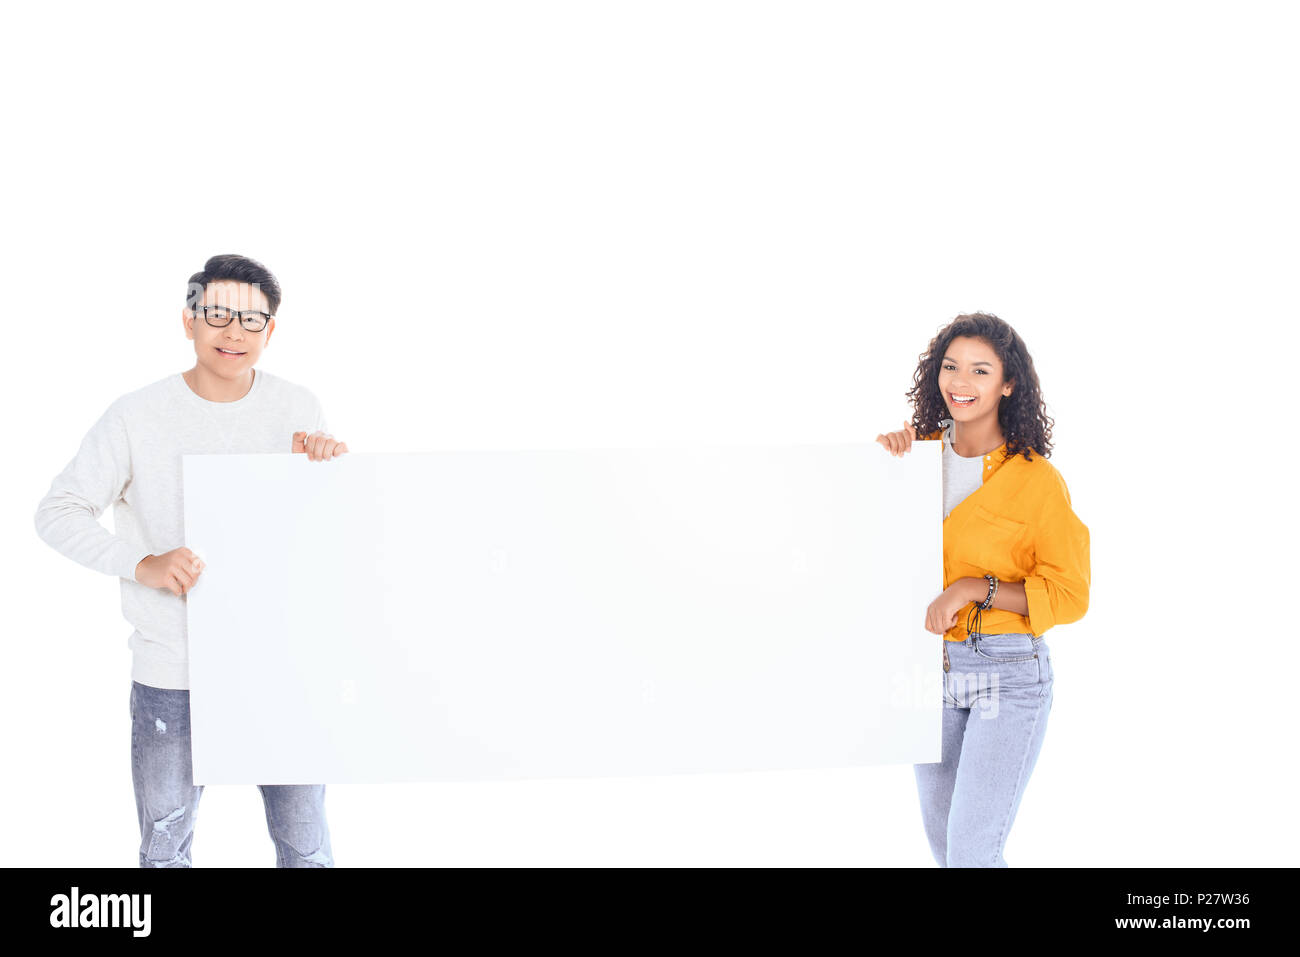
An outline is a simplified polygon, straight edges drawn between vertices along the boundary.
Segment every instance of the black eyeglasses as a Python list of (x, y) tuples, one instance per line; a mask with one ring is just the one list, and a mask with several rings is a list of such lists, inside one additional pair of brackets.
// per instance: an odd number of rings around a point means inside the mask
[(232, 319), (237, 318), (244, 329), (250, 332), (261, 332), (273, 316), (259, 311), (237, 311), (221, 306), (201, 306), (191, 309), (196, 315), (201, 314), (209, 326), (223, 328), (228, 325)]

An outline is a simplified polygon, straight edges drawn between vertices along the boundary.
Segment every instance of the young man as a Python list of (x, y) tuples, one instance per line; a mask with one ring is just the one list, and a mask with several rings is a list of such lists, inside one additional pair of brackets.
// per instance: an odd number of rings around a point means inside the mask
[[(274, 276), (259, 262), (237, 255), (213, 256), (191, 280), (182, 319), (186, 337), (194, 343), (196, 366), (117, 398), (86, 435), (76, 456), (55, 479), (35, 515), (36, 532), (52, 547), (82, 565), (121, 578), (123, 615), (135, 629), (127, 642), (133, 653), (131, 697), (133, 779), (141, 833), (140, 867), (189, 867), (195, 816), (203, 788), (192, 781), (185, 596), (203, 572), (203, 560), (184, 545), (182, 455), (190, 454), (303, 452), (312, 461), (325, 461), (349, 451), (329, 434), (319, 401), (309, 390), (254, 368), (273, 333), (282, 290)], [(333, 862), (323, 804), (325, 785), (259, 785), (279, 867), (332, 867)], [(97, 517), (112, 504), (117, 534), (108, 533)], [(237, 514), (240, 490), (234, 489), (227, 503)]]

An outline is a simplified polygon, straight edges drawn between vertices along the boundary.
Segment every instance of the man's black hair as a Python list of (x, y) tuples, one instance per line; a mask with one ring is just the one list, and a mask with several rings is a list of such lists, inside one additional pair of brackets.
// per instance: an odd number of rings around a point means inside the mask
[(209, 258), (201, 271), (190, 277), (187, 293), (187, 308), (200, 304), (207, 284), (214, 281), (231, 280), (243, 283), (256, 284), (267, 298), (269, 314), (276, 315), (281, 299), (281, 288), (275, 276), (262, 264), (253, 259), (235, 254), (223, 254)]

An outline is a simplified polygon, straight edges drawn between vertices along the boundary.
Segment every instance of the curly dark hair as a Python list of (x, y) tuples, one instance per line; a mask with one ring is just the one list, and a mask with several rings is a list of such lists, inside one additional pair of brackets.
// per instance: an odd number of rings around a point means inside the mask
[(1023, 454), (1027, 461), (1032, 461), (1031, 449), (1050, 459), (1052, 418), (1048, 416), (1033, 361), (1023, 340), (1009, 324), (992, 314), (975, 313), (958, 316), (940, 330), (920, 357), (913, 379), (914, 385), (906, 394), (914, 409), (912, 425), (920, 437), (940, 429), (940, 420), (952, 417), (938, 387), (939, 366), (949, 344), (956, 337), (971, 337), (983, 340), (994, 350), (1002, 364), (1004, 381), (1015, 383), (1012, 395), (1000, 397), (997, 420), (1006, 440), (1006, 457)]

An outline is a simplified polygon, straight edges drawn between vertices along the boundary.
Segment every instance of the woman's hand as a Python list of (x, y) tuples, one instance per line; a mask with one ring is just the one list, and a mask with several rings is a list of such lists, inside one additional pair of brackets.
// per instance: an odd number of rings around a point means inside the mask
[(879, 442), (892, 454), (900, 457), (911, 448), (911, 444), (917, 437), (915, 429), (910, 422), (904, 421), (904, 430), (878, 435), (875, 441)]
[(928, 632), (943, 635), (956, 624), (960, 610), (971, 601), (963, 583), (959, 581), (954, 583), (944, 590), (929, 606), (927, 610), (925, 627)]

